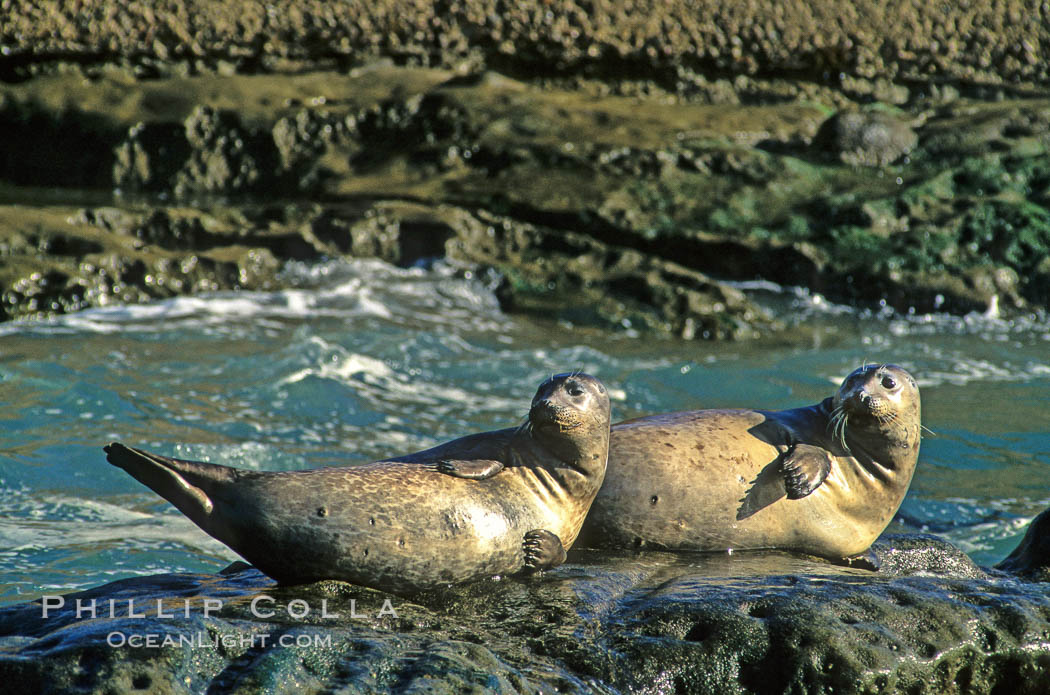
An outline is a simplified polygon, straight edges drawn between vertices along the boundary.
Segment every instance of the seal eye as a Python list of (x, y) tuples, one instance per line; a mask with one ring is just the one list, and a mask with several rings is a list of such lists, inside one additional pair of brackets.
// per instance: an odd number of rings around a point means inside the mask
[(578, 382), (574, 381), (567, 382), (565, 387), (566, 391), (570, 396), (577, 397), (584, 395), (584, 390)]
[(892, 390), (896, 388), (898, 384), (893, 377), (888, 375), (884, 375), (881, 380), (881, 385), (884, 389), (888, 390)]

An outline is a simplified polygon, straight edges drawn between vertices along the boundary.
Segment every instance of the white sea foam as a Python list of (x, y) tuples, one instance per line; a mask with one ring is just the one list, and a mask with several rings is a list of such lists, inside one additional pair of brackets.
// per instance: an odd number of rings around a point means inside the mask
[(833, 302), (807, 288), (795, 286), (783, 286), (773, 282), (758, 280), (725, 283), (752, 295), (758, 301), (770, 304), (775, 313), (796, 324), (823, 318), (851, 316), (863, 321), (876, 320), (885, 323), (887, 331), (896, 336), (938, 335), (951, 334), (980, 336), (992, 340), (1003, 340), (1016, 335), (1035, 336), (1044, 341), (1050, 341), (1050, 316), (1043, 310), (1004, 318), (996, 300), (985, 312), (973, 312), (963, 315), (935, 312), (922, 313), (914, 310), (897, 311), (884, 300), (875, 307), (859, 308)]
[(25, 489), (15, 492), (7, 492), (0, 503), (0, 516), (10, 519), (15, 518), (29, 519), (56, 518), (71, 522), (86, 521), (120, 522), (134, 521), (149, 517), (149, 515), (99, 500), (60, 494), (56, 495), (51, 494), (30, 496)]
[(394, 379), (394, 372), (382, 361), (368, 356), (349, 352), (340, 346), (331, 344), (317, 336), (311, 336), (310, 342), (325, 352), (318, 366), (301, 369), (281, 379), (280, 384), (296, 383), (311, 376), (323, 379), (332, 379), (343, 382), (370, 377), (374, 380)]
[(63, 548), (90, 547), (127, 543), (131, 538), (136, 543), (174, 542), (205, 553), (222, 557), (233, 557), (232, 551), (208, 536), (185, 517), (173, 511), (169, 513), (152, 513), (140, 511), (105, 501), (61, 495), (42, 495), (31, 497), (24, 494), (7, 495), (0, 508), (0, 559), (36, 552), (51, 551)]
[[(901, 360), (901, 365), (910, 371), (915, 377), (920, 389), (948, 384), (956, 386), (962, 386), (973, 383), (1020, 383), (1038, 379), (1050, 379), (1050, 365), (1030, 361), (1023, 364), (1015, 364), (1008, 362), (999, 364), (985, 359), (980, 359), (967, 356), (944, 356), (934, 359), (935, 349), (930, 348), (929, 353), (924, 356), (920, 366), (915, 366), (907, 360)], [(843, 382), (846, 373), (828, 376), (828, 382), (837, 386)]]
[(490, 393), (479, 394), (449, 383), (428, 381), (408, 372), (394, 370), (382, 361), (369, 356), (352, 352), (339, 345), (331, 343), (318, 336), (311, 336), (309, 343), (320, 350), (314, 358), (315, 365), (295, 371), (282, 379), (279, 384), (286, 385), (296, 383), (310, 377), (332, 380), (352, 386), (359, 397), (384, 401), (407, 402), (424, 405), (457, 404), (472, 403), (474, 410), (489, 412), (520, 409), (521, 404), (517, 399), (495, 395)]
[(11, 522), (7, 520), (0, 520), (0, 543), (6, 549), (0, 553), (0, 558), (35, 551), (52, 551), (63, 548), (82, 547), (101, 547), (106, 545), (176, 543), (203, 553), (223, 557), (236, 558), (236, 554), (206, 534), (184, 516), (166, 515), (148, 515), (140, 521), (110, 522), (93, 522), (48, 520)]
[(1024, 364), (1015, 364), (1008, 362), (997, 364), (989, 360), (968, 358), (964, 357), (949, 361), (949, 369), (924, 369), (919, 380), (921, 386), (948, 384), (960, 386), (975, 382), (1023, 382), (1050, 377), (1050, 366), (1042, 363), (1028, 362)]
[(1024, 533), (1034, 517), (1016, 517), (984, 522), (943, 532), (942, 535), (955, 545), (968, 554), (986, 553), (994, 551), (997, 543), (1013, 538)]
[(288, 456), (272, 447), (262, 443), (250, 441), (244, 441), (226, 445), (174, 444), (174, 457), (213, 463), (241, 468), (255, 470), (272, 470), (288, 467), (284, 463)]
[(205, 328), (226, 327), (230, 322), (251, 321), (256, 325), (264, 319), (286, 320), (323, 317), (336, 318), (369, 318), (430, 323), (461, 319), (468, 320), (477, 330), (496, 330), (508, 324), (491, 292), (476, 282), (455, 277), (450, 269), (443, 266), (436, 270), (402, 269), (374, 260), (351, 259), (310, 265), (290, 263), (282, 275), (287, 283), (300, 286), (273, 292), (237, 291), (213, 292), (136, 304), (99, 307), (57, 317), (6, 322), (0, 326), (0, 335), (29, 331), (64, 333), (84, 332), (106, 334), (124, 330), (130, 325), (141, 332), (163, 332), (174, 326), (189, 326)]

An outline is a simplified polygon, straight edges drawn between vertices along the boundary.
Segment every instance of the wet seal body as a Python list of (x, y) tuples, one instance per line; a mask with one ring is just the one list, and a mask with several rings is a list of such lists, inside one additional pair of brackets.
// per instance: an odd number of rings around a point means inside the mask
[(846, 377), (835, 396), (813, 406), (781, 411), (741, 410), (703, 410), (657, 415), (619, 423), (612, 428), (609, 466), (604, 484), (585, 523), (581, 543), (593, 547), (643, 547), (703, 551), (782, 548), (842, 561), (865, 552), (889, 523), (907, 492), (917, 461), (920, 438), (920, 398), (915, 380), (903, 369), (894, 365), (870, 365), (858, 369)]
[(603, 479), (607, 462), (610, 406), (607, 391), (597, 379), (581, 373), (553, 377), (539, 387), (525, 426), (468, 436), (416, 454), (365, 465), (284, 472), (261, 472), (168, 458), (113, 443), (105, 447), (109, 460), (164, 497), (207, 532), (279, 582), (291, 584), (334, 578), (404, 594), (489, 576), (541, 569), (561, 564)]

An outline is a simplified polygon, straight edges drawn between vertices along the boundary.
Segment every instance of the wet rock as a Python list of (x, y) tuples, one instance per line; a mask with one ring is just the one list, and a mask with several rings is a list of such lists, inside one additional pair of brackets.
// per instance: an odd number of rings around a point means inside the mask
[(433, 207), (409, 203), (390, 202), (378, 203), (365, 212), (364, 218), (355, 223), (349, 231), (350, 240), (349, 253), (359, 257), (376, 257), (401, 266), (409, 266), (445, 257), (447, 243), (452, 238), (469, 234), (469, 230), (479, 224), (473, 217), (461, 210), (449, 207)]
[(170, 191), (178, 197), (198, 193), (233, 194), (274, 190), (284, 179), (282, 175), (289, 168), (302, 177), (303, 172), (291, 162), (283, 169), (279, 164), (281, 154), (288, 159), (294, 146), (284, 140), (286, 151), (280, 154), (271, 133), (247, 128), (235, 112), (200, 105), (180, 124), (167, 122), (139, 123), (130, 128), (126, 138), (114, 148), (112, 178), (113, 186), (124, 191)]
[(46, 108), (29, 100), (14, 99), (0, 93), (0, 132), (4, 133), (5, 145), (0, 150), (0, 178), (19, 185), (40, 186), (71, 186), (85, 188), (109, 187), (109, 174), (113, 165), (112, 149), (119, 138), (119, 124), (97, 113), (86, 113), (69, 104), (57, 109)]
[(89, 692), (200, 692), (209, 689), (247, 693), (349, 691), (402, 692), (418, 689), (541, 692), (559, 691), (740, 693), (794, 692), (967, 693), (1042, 693), (1050, 684), (1044, 641), (1050, 626), (1050, 598), (1045, 585), (976, 569), (959, 550), (931, 537), (902, 535), (883, 538), (873, 550), (893, 573), (847, 569), (784, 554), (689, 555), (572, 551), (568, 565), (534, 577), (483, 581), (405, 599), (331, 580), (301, 587), (281, 587), (241, 562), (216, 575), (160, 575), (123, 580), (83, 592), (0, 608), (0, 675), (9, 686), (34, 692)]
[(814, 140), (814, 144), (822, 147), (839, 158), (843, 163), (855, 166), (886, 166), (894, 163), (912, 151), (918, 143), (918, 136), (906, 119), (881, 111), (848, 111), (838, 113), (827, 120), (821, 127)]
[[(177, 209), (160, 209), (138, 214), (113, 208), (82, 209), (12, 206), (0, 206), (0, 227), (21, 232), (8, 234), (0, 249), (0, 308), (5, 318), (66, 313), (92, 306), (132, 303), (220, 289), (263, 289), (275, 286), (281, 258), (316, 257), (320, 253), (305, 240), (282, 230), (241, 230), (209, 215)], [(47, 260), (41, 255), (41, 247), (47, 249)]]
[[(347, 172), (350, 159), (358, 154), (359, 146), (355, 138), (357, 123), (356, 115), (331, 114), (312, 109), (302, 109), (293, 116), (285, 116), (275, 123), (272, 130), (273, 143), (279, 155), (283, 182), (292, 184), (299, 191), (313, 191), (322, 187), (325, 181), (340, 171)], [(344, 160), (338, 164), (334, 162), (336, 158)]]
[(894, 534), (880, 537), (873, 546), (872, 551), (879, 561), (878, 573), (895, 576), (905, 576), (918, 575), (960, 577), (970, 579), (988, 577), (987, 573), (976, 565), (965, 553), (945, 540), (931, 534)]
[(227, 111), (218, 111), (206, 106), (199, 106), (185, 121), (186, 140), (191, 150), (188, 160), (176, 175), (173, 189), (179, 195), (194, 191), (234, 193), (272, 188), (277, 157), (269, 133), (257, 133), (246, 130), (235, 113)]
[(205, 249), (220, 244), (222, 236), (209, 234), (199, 218), (173, 218), (164, 210), (156, 209), (132, 229), (132, 233), (136, 238), (146, 243), (173, 250), (185, 250), (197, 248)]
[(178, 173), (185, 165), (190, 156), (190, 147), (185, 135), (185, 129), (179, 125), (168, 123), (140, 123), (130, 129), (126, 139), (116, 146), (113, 153), (114, 163), (112, 175), (113, 187), (123, 191), (165, 191), (170, 189)]
[(1050, 582), (1050, 523), (1050, 509), (1037, 516), (1031, 523), (1023, 539), (1016, 549), (1006, 558), (995, 567), (998, 569), (1012, 573), (1033, 581)]
[[(145, 82), (104, 75), (87, 84), (80, 73), (0, 86), (9, 114), (40, 113), (39, 136), (50, 137), (65, 103), (77, 102), (76, 116), (110, 134), (77, 156), (95, 158), (81, 169), (106, 172), (94, 182), (128, 194), (119, 204), (136, 216), (134, 197), (144, 193), (178, 205), (203, 205), (196, 198), (221, 195), (244, 226), (217, 239), (211, 228), (179, 219), (124, 226), (144, 249), (202, 255), (229, 243), (268, 251), (277, 262), (328, 255), (372, 256), (405, 266), (443, 255), (469, 271), (490, 270), (504, 277), (498, 289), (503, 308), (583, 324), (696, 338), (741, 338), (774, 331), (781, 323), (728, 281), (803, 287), (832, 301), (911, 312), (1000, 313), (1036, 312), (1048, 308), (1045, 259), (1050, 253), (1050, 168), (1046, 164), (1047, 100), (945, 103), (896, 116), (874, 106), (829, 117), (827, 106), (796, 102), (710, 106), (647, 95), (631, 98), (529, 84), (493, 73), (403, 68), (379, 62), (347, 73), (305, 73), (292, 76), (202, 76)], [(29, 273), (81, 276), (44, 249), (5, 285), (16, 314), (68, 310), (94, 302), (26, 285), (33, 297), (12, 288)], [(118, 298), (156, 297), (159, 290), (133, 281), (164, 276), (148, 269), (124, 273)], [(45, 157), (24, 169), (54, 164), (48, 143), (41, 139), (19, 147)], [(251, 216), (280, 198), (289, 201), (279, 223)], [(19, 182), (18, 163), (10, 160), (0, 177)], [(825, 144), (837, 154), (831, 161), (813, 156)]]
[(687, 339), (745, 338), (755, 336), (755, 326), (769, 325), (773, 319), (739, 291), (683, 266), (650, 257), (629, 247), (600, 243), (588, 235), (515, 221), (509, 218), (481, 215), (478, 223), (464, 229), (466, 233), (448, 242), (448, 255), (451, 260), (496, 268), (505, 278), (496, 291), (504, 309), (586, 325), (672, 333)]

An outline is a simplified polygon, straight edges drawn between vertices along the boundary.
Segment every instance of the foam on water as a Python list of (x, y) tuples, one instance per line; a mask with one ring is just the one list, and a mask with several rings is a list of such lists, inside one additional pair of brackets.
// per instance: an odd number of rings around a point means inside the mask
[(1050, 503), (1050, 498), (1044, 497), (1020, 499), (1016, 498), (985, 499), (954, 497), (941, 500), (918, 501), (913, 495), (906, 502), (898, 519), (906, 530), (938, 534), (955, 544), (981, 564), (992, 565), (1000, 560), (1014, 548), (1037, 513), (1024, 510), (1045, 509)]
[(496, 330), (509, 325), (492, 294), (476, 281), (458, 278), (450, 266), (438, 264), (433, 271), (396, 268), (374, 259), (330, 261), (314, 265), (289, 263), (282, 275), (285, 281), (301, 287), (272, 292), (230, 291), (179, 297), (142, 304), (100, 307), (51, 318), (22, 320), (0, 324), (0, 336), (35, 331), (72, 334), (83, 332), (110, 334), (132, 327), (141, 332), (164, 332), (176, 327), (220, 328), (232, 321), (251, 321), (257, 323), (265, 319), (374, 318), (392, 320), (409, 320), (443, 324), (451, 320), (471, 320), (475, 329)]
[(64, 548), (91, 548), (111, 544), (123, 544), (132, 539), (143, 548), (158, 543), (168, 544), (175, 543), (196, 551), (220, 557), (236, 558), (236, 554), (205, 534), (184, 516), (171, 514), (157, 515), (144, 515), (140, 520), (101, 522), (42, 520), (12, 522), (0, 519), (0, 539), (4, 543), (0, 558), (11, 558), (33, 550), (59, 551)]
[(316, 367), (308, 367), (293, 373), (281, 379), (279, 384), (284, 385), (298, 382), (310, 376), (346, 381), (352, 378), (370, 377), (372, 380), (389, 379), (393, 377), (393, 371), (383, 362), (367, 356), (347, 352), (338, 346), (334, 346), (318, 336), (312, 336), (309, 341), (323, 350), (332, 354), (331, 358), (325, 359)]
[(215, 571), (236, 558), (236, 554), (204, 533), (186, 518), (165, 505), (152, 512), (141, 511), (112, 503), (61, 495), (19, 496), (7, 496), (0, 506), (0, 601), (33, 598), (41, 593), (87, 588), (111, 577), (151, 574), (166, 568), (150, 561), (149, 557), (176, 555), (176, 567), (183, 571)]
[(833, 317), (841, 318), (846, 317), (861, 321), (876, 321), (882, 330), (896, 337), (925, 335), (942, 336), (946, 334), (974, 336), (991, 341), (1004, 341), (1011, 337), (1050, 342), (1050, 314), (1041, 310), (1014, 316), (1004, 317), (996, 302), (986, 311), (958, 315), (940, 312), (921, 313), (913, 309), (902, 312), (895, 310), (884, 299), (873, 308), (857, 308), (832, 302), (822, 295), (802, 287), (784, 286), (768, 281), (743, 281), (726, 283), (748, 293), (754, 299), (769, 306), (781, 318), (796, 325)]

